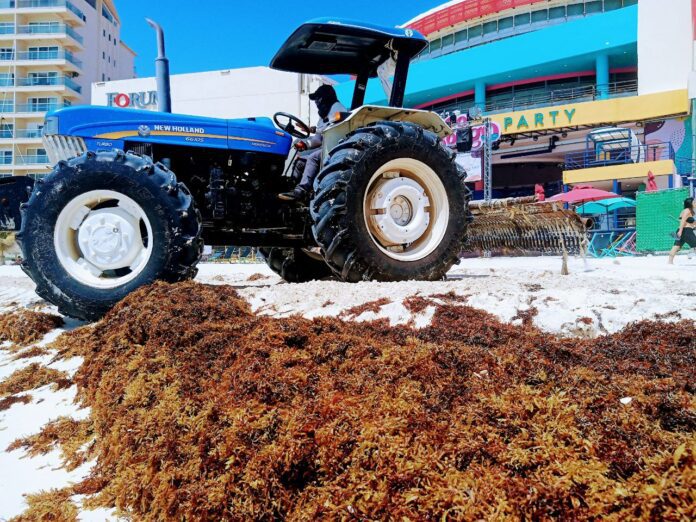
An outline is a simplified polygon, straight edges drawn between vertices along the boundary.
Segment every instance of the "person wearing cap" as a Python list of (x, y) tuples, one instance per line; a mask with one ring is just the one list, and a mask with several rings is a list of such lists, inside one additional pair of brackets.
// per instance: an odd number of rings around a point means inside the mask
[(341, 112), (347, 112), (345, 106), (340, 103), (332, 86), (323, 84), (315, 92), (309, 95), (310, 100), (314, 101), (317, 107), (320, 119), (316, 127), (316, 133), (306, 139), (295, 141), (294, 146), (299, 152), (313, 151), (301, 158), (307, 161), (296, 161), (294, 175), (296, 179), (302, 177), (300, 182), (293, 191), (279, 194), (277, 198), (287, 201), (304, 201), (312, 189), (314, 180), (319, 172), (321, 161), (321, 147), (323, 140), (323, 132), (339, 117)]

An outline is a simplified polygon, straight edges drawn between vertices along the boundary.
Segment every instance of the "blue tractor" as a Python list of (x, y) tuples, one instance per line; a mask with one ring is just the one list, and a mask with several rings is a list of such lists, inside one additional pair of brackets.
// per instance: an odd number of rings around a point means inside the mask
[[(410, 60), (428, 44), (418, 32), (321, 18), (302, 25), (288, 39), (272, 60), (271, 68), (299, 73), (354, 75), (356, 79), (351, 108), (324, 132), (321, 170), (307, 205), (278, 200), (277, 194), (292, 189), (297, 182), (285, 167), (294, 138), (307, 138), (311, 128), (295, 116), (278, 112), (274, 118), (216, 119), (174, 114), (155, 112), (87, 106), (61, 109), (47, 115), (43, 132), (44, 145), (55, 166), (50, 174), (36, 183), (22, 207), (20, 241), (25, 272), (35, 281), (37, 293), (69, 316), (94, 321), (134, 289), (157, 280), (175, 282), (193, 278), (205, 244), (260, 247), (270, 267), (291, 283), (333, 276), (346, 281), (440, 280), (457, 260), (467, 232), (469, 192), (464, 182), (465, 174), (455, 163), (455, 154), (441, 140), (453, 132), (439, 114), (402, 108)], [(380, 73), (391, 65), (389, 106), (363, 105), (367, 81)], [(0, 195), (22, 193), (29, 181), (25, 178), (0, 185)], [(167, 77), (158, 77), (158, 84), (167, 85)]]

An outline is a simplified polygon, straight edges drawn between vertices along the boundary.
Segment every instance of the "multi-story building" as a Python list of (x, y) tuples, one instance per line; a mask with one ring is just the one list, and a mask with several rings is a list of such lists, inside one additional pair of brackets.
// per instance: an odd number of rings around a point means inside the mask
[[(404, 25), (425, 34), (430, 44), (415, 60), (410, 70), (405, 101), (408, 107), (431, 110), (444, 114), (458, 113), (491, 118), (496, 136), (492, 158), (492, 182), (494, 197), (533, 195), (535, 184), (544, 184), (548, 195), (583, 183), (628, 194), (640, 189), (652, 172), (660, 188), (674, 187), (693, 176), (696, 163), (693, 144), (696, 139), (689, 98), (696, 98), (696, 73), (690, 85), (688, 80), (694, 69), (694, 40), (696, 36), (696, 3), (689, 0), (453, 0), (432, 8)], [(366, 103), (383, 104), (387, 100), (380, 81), (371, 81), (366, 92)], [(479, 198), (482, 194), (480, 154), (468, 162)], [(350, 100), (353, 81), (338, 87), (340, 98)], [(606, 140), (616, 141), (609, 151)], [(596, 136), (602, 136), (601, 148)]]
[(90, 99), (90, 87), (93, 82), (113, 80), (134, 77), (134, 53), (120, 38), (120, 21), (112, 0), (0, 0), (0, 175), (25, 175), (40, 176), (48, 173), (48, 158), (42, 146), (41, 130), (46, 112), (60, 107), (88, 103)]

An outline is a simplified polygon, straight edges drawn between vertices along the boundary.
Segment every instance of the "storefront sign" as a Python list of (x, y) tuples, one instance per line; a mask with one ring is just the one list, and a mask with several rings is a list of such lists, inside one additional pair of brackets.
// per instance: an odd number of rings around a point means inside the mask
[(112, 107), (126, 108), (147, 109), (153, 108), (157, 106), (157, 91), (145, 91), (147, 92), (128, 93), (107, 93), (107, 106)]
[(552, 110), (530, 113), (523, 113), (518, 116), (508, 116), (504, 118), (503, 123), (504, 131), (509, 132), (514, 129), (521, 132), (529, 130), (542, 129), (548, 126), (559, 126), (572, 125), (577, 111), (574, 107), (570, 109)]

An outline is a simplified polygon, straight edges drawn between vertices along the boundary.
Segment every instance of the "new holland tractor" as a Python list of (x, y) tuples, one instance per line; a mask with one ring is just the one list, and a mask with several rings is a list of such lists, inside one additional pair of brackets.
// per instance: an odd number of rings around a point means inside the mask
[[(308, 204), (280, 201), (276, 194), (293, 189), (297, 182), (286, 167), (293, 138), (307, 138), (311, 127), (295, 116), (280, 112), (273, 117), (229, 120), (170, 114), (167, 105), (159, 112), (88, 106), (61, 109), (47, 115), (43, 131), (43, 143), (55, 167), (31, 188), (26, 177), (0, 182), (0, 197), (31, 189), (28, 201), (22, 203), (19, 241), (23, 254), (23, 268), (36, 284), (36, 292), (66, 315), (87, 320), (97, 319), (134, 289), (157, 280), (175, 282), (193, 278), (205, 244), (260, 247), (270, 267), (289, 282), (302, 282), (332, 276), (344, 281), (440, 280), (457, 260), (467, 233), (469, 191), (464, 183), (465, 173), (455, 164), (455, 152), (442, 143), (453, 131), (437, 113), (402, 108), (410, 60), (428, 44), (416, 31), (321, 19), (301, 25), (288, 39), (271, 62), (273, 68), (297, 73), (354, 75), (356, 79), (351, 108), (324, 133), (321, 168)], [(394, 69), (389, 106), (364, 105), (366, 84), (388, 60)], [(168, 85), (168, 73), (160, 71), (158, 85)], [(160, 101), (169, 99), (168, 92), (160, 92)], [(12, 209), (5, 209), (5, 216), (13, 216)]]

